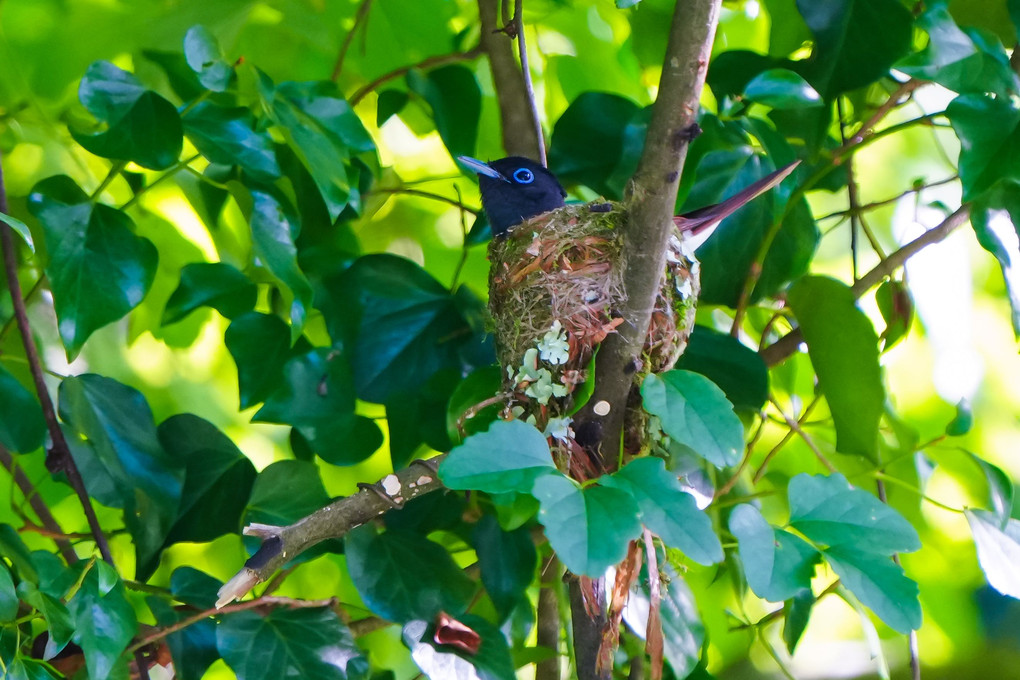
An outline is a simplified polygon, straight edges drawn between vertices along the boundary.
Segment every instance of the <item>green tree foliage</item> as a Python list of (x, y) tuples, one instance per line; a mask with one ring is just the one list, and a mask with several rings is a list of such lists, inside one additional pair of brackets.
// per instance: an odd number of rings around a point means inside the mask
[[(499, 81), (480, 42), (479, 7), (466, 0), (161, 2), (8, 0), (0, 4), (0, 141), (6, 197), (0, 217), (8, 268), (0, 286), (0, 523), (0, 661), (9, 679), (117, 678), (170, 661), (178, 678), (512, 678), (536, 666), (541, 680), (584, 666), (592, 651), (571, 640), (564, 567), (574, 584), (622, 584), (630, 604), (612, 603), (606, 639), (623, 630), (602, 677), (640, 677), (641, 668), (676, 679), (869, 675), (905, 677), (909, 652), (930, 677), (1017, 677), (1020, 520), (1013, 505), (1019, 373), (1012, 333), (1020, 333), (1019, 81), (1007, 48), (1016, 44), (1020, 3), (877, 0), (725, 1), (694, 138), (680, 179), (677, 212), (710, 206), (794, 160), (801, 164), (778, 188), (726, 219), (699, 250), (702, 290), (695, 331), (677, 369), (645, 377), (639, 393), (650, 431), (645, 453), (579, 483), (549, 454), (558, 432), (500, 416), (500, 377), (486, 316), (488, 231), (473, 178), (455, 166), (456, 155), (501, 158)], [(527, 0), (522, 15), (540, 116), (549, 134), (549, 164), (575, 200), (622, 199), (645, 148), (676, 141), (646, 138), (666, 45), (674, 3), (661, 0)], [(293, 524), (335, 500), (334, 530), (297, 546), (275, 528)], [(439, 467), (410, 461), (446, 453)]]

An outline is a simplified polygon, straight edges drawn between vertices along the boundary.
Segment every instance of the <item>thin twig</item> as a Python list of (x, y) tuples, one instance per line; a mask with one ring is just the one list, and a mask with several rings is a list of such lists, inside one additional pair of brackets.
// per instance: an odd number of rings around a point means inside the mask
[(201, 158), (201, 154), (195, 154), (193, 156), (180, 160), (151, 182), (141, 188), (126, 202), (120, 208), (123, 212), (133, 205), (146, 193), (154, 187), (186, 168), (193, 162)]
[[(54, 406), (46, 386), (42, 364), (30, 326), (18, 275), (17, 257), (11, 228), (3, 222), (0, 226), (0, 245), (3, 251), (5, 273), (17, 323), (21, 336), (30, 370), (52, 443), (47, 456), (47, 467), (52, 471), (63, 471), (81, 504), (91, 532), (104, 561), (112, 565), (113, 561), (109, 546), (92, 505), (80, 473), (73, 459), (62, 429), (59, 424)], [(9, 213), (2, 168), (0, 164), (0, 212)]]
[(855, 210), (851, 208), (834, 212), (815, 218), (818, 222), (837, 217), (844, 217), (849, 216), (855, 212), (862, 214), (883, 206), (894, 203), (911, 194), (918, 193), (927, 189), (947, 184), (959, 180), (959, 174), (952, 174), (954, 175), (932, 182), (919, 185), (903, 191), (896, 195), (889, 198), (876, 201), (859, 206)]
[(337, 81), (341, 73), (345, 59), (353, 39), (361, 25), (367, 18), (372, 4), (372, 0), (362, 0), (352, 26), (345, 37), (333, 68), (330, 78), (333, 82)]
[(745, 447), (745, 452), (739, 465), (727, 482), (717, 489), (713, 495), (713, 502), (724, 496), (734, 488), (743, 472), (749, 463), (754, 448), (760, 439), (763, 433), (766, 420), (762, 415), (755, 432)]
[[(769, 464), (774, 457), (796, 433), (792, 425), (781, 441), (774, 446), (767, 455), (753, 476), (753, 484), (760, 482), (766, 471)], [(808, 405), (804, 410), (797, 422), (798, 426), (802, 426), (811, 412), (820, 400), (820, 396), (816, 396)], [(790, 424), (789, 419), (786, 424)]]
[(523, 0), (516, 0), (514, 17), (513, 21), (515, 27), (519, 58), (527, 96), (530, 107), (532, 122), (538, 141), (539, 160), (544, 167), (548, 164), (543, 132), (529, 65), (523, 20)]
[[(809, 435), (803, 430), (802, 425), (807, 415), (807, 409), (802, 415), (800, 421), (787, 414), (776, 400), (772, 398), (771, 402), (779, 412), (783, 418), (787, 426), (801, 437), (819, 460), (831, 473), (838, 471), (833, 464), (825, 457)], [(812, 402), (812, 406), (816, 402)]]
[(0, 445), (0, 463), (11, 475), (14, 482), (30, 505), (45, 530), (53, 538), (62, 557), (67, 564), (74, 564), (79, 559), (66, 535), (31, 481), (24, 472), (20, 465), (16, 465), (14, 459), (6, 448)]
[(476, 216), (482, 211), (479, 209), (470, 207), (458, 199), (454, 199), (440, 194), (409, 188), (399, 187), (397, 188), (374, 188), (371, 193), (378, 194), (399, 194), (415, 196), (430, 199), (447, 203), (463, 211)]
[(426, 70), (440, 66), (473, 60), (482, 54), (481, 46), (477, 46), (465, 52), (458, 52), (430, 57), (416, 64), (401, 67), (378, 77), (355, 92), (350, 99), (350, 106), (355, 106), (368, 94), (387, 82), (403, 76), (413, 69), (419, 69)]

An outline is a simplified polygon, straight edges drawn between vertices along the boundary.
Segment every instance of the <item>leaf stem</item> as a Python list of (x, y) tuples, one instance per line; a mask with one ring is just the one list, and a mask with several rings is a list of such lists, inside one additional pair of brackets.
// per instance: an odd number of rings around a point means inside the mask
[(201, 154), (196, 154), (185, 159), (181, 159), (153, 181), (145, 186), (140, 188), (130, 199), (119, 208), (122, 211), (126, 210), (137, 202), (143, 195), (154, 187), (183, 169), (187, 168), (191, 163), (202, 157)]

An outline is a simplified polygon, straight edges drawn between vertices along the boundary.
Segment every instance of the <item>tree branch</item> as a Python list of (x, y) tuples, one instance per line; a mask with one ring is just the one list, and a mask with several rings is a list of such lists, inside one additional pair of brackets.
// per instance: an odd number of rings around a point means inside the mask
[(64, 532), (53, 516), (50, 510), (20, 466), (16, 465), (9, 451), (0, 444), (0, 463), (11, 475), (14, 481), (35, 513), (43, 528), (50, 532), (62, 557), (67, 564), (74, 564), (79, 559), (68, 539), (64, 536)]
[[(91, 532), (104, 561), (112, 565), (113, 561), (107, 540), (93, 508), (80, 473), (71, 455), (69, 447), (58, 422), (56, 412), (45, 383), (41, 359), (32, 334), (18, 276), (18, 264), (12, 230), (6, 223), (0, 223), (0, 247), (3, 251), (4, 267), (17, 325), (20, 333), (36, 391), (52, 443), (47, 453), (47, 467), (52, 472), (63, 471), (80, 501)], [(2, 169), (0, 164), (0, 212), (9, 214), (6, 192)]]
[(536, 160), (544, 159), (543, 146), (536, 131), (535, 119), (538, 115), (533, 110), (526, 83), (514, 57), (510, 36), (500, 30), (498, 0), (478, 0), (479, 17), (481, 25), (480, 45), (488, 57), (500, 111), (503, 147), (507, 154), (526, 157)]
[(220, 589), (217, 606), (221, 607), (247, 593), (255, 585), (268, 579), (275, 571), (307, 549), (327, 539), (340, 538), (351, 530), (368, 522), (388, 510), (399, 507), (408, 501), (434, 491), (445, 488), (434, 471), (444, 456), (438, 456), (427, 461), (418, 460), (399, 472), (389, 475), (375, 485), (367, 486), (354, 495), (340, 499), (289, 526), (250, 525), (244, 529), (245, 535), (254, 535), (263, 539), (262, 545), (239, 572)]
[(473, 60), (484, 52), (481, 46), (477, 46), (465, 52), (458, 52), (430, 57), (416, 64), (401, 67), (378, 77), (355, 92), (349, 100), (351, 107), (355, 106), (368, 94), (387, 82), (405, 75), (410, 71), (414, 69), (426, 70), (440, 66)]
[(547, 160), (546, 151), (540, 116), (534, 91), (528, 58), (523, 19), (523, 0), (516, 0), (514, 18), (513, 18), (521, 70), (531, 117), (531, 125), (537, 140), (538, 159), (543, 166), (547, 166)]
[(331, 73), (330, 80), (336, 82), (341, 74), (346, 56), (357, 32), (360, 26), (366, 21), (372, 4), (372, 0), (363, 0), (356, 14), (354, 22), (344, 39), (333, 69)]
[[(863, 276), (851, 288), (856, 299), (903, 266), (908, 259), (927, 246), (942, 241), (951, 233), (970, 219), (970, 204), (964, 204), (941, 223), (889, 255)], [(775, 366), (793, 354), (803, 339), (801, 331), (797, 328), (759, 352), (762, 358), (768, 366)]]

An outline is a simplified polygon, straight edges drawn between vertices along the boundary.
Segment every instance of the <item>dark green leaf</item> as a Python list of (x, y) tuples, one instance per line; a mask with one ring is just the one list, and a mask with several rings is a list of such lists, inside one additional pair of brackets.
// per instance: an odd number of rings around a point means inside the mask
[(5, 369), (0, 365), (0, 444), (14, 452), (25, 453), (38, 449), (43, 443), (46, 432), (46, 425), (38, 399)]
[(973, 534), (979, 563), (990, 585), (1003, 594), (1020, 600), (1020, 573), (1017, 568), (1020, 563), (1020, 520), (999, 517), (992, 513), (981, 510), (969, 510), (965, 511)]
[(793, 655), (798, 644), (809, 621), (810, 615), (816, 599), (810, 588), (804, 588), (784, 603), (784, 616), (783, 639), (791, 656)]
[(975, 454), (967, 452), (968, 457), (980, 468), (987, 482), (989, 505), (993, 514), (1003, 520), (1011, 516), (1013, 507), (1014, 495), (1013, 480), (1001, 468), (988, 462)]
[(433, 620), (441, 610), (454, 617), (466, 611), (476, 590), (476, 585), (453, 560), (445, 549), (416, 532), (388, 531), (378, 534), (373, 526), (367, 524), (352, 531), (345, 537), (345, 555), (350, 576), (361, 598), (372, 612), (390, 621), (405, 622), (415, 619)]
[(318, 468), (312, 463), (285, 460), (276, 462), (260, 471), (253, 486), (245, 522), (277, 525), (282, 526), (295, 522), (327, 505), (331, 501), (321, 481)]
[(201, 84), (208, 89), (217, 92), (225, 91), (233, 75), (233, 68), (224, 60), (215, 36), (203, 26), (197, 25), (190, 28), (185, 35), (184, 42), (184, 53), (188, 66), (196, 73)]
[(196, 73), (189, 67), (183, 54), (178, 51), (169, 52), (157, 50), (143, 49), (141, 53), (143, 57), (160, 67), (165, 73), (173, 91), (182, 101), (191, 101), (202, 95), (206, 89), (199, 81)]
[(150, 288), (156, 272), (157, 251), (151, 242), (134, 234), (134, 223), (124, 212), (102, 204), (92, 204), (85, 193), (67, 176), (55, 176), (42, 181), (34, 187), (29, 198), (29, 209), (41, 222), (48, 251), (46, 272), (52, 286), (59, 331), (70, 360), (77, 355), (85, 341), (95, 330), (122, 317), (139, 304)]
[(256, 475), (256, 469), (230, 439), (209, 422), (192, 414), (180, 414), (165, 420), (158, 428), (157, 434), (163, 447), (170, 456), (185, 466), (185, 476), (177, 518), (166, 540), (168, 544), (178, 542), (199, 542), (210, 541), (223, 534), (239, 532), (242, 514), (248, 501)]
[(971, 212), (971, 223), (982, 247), (995, 256), (1002, 270), (1003, 278), (1010, 302), (1012, 323), (1015, 335), (1020, 338), (1020, 285), (1015, 271), (1020, 264), (1020, 202), (1020, 182), (1012, 179), (996, 182), (991, 190), (984, 193), (975, 203)]
[(529, 493), (536, 479), (557, 472), (545, 437), (534, 426), (519, 420), (504, 421), (496, 420), (486, 432), (477, 433), (465, 439), (463, 443), (452, 450), (439, 466), (439, 476), (447, 487), (460, 490), (478, 490), (490, 493), (519, 492)]
[(138, 629), (135, 612), (125, 595), (124, 585), (112, 567), (100, 560), (91, 563), (78, 591), (68, 603), (68, 608), (74, 623), (75, 631), (72, 640), (83, 649), (89, 678), (106, 678), (114, 673), (124, 672), (123, 668), (118, 671), (117, 666), (125, 663), (124, 651)]
[(490, 623), (475, 615), (465, 615), (457, 619), (481, 637), (481, 644), (476, 654), (468, 655), (449, 645), (437, 645), (434, 641), (435, 627), (423, 620), (410, 621), (403, 628), (402, 637), (405, 644), (411, 651), (412, 658), (425, 675), (434, 680), (515, 680), (514, 665), (503, 633)]
[(821, 4), (810, 0), (797, 0), (797, 7), (815, 38), (812, 56), (805, 75), (824, 98), (830, 99), (837, 94), (860, 88), (886, 75), (893, 64), (907, 53), (911, 44), (913, 17), (909, 10), (897, 0), (830, 0)]
[(281, 175), (271, 137), (265, 131), (255, 131), (255, 118), (248, 109), (241, 107), (224, 107), (206, 101), (197, 105), (186, 113), (183, 118), (184, 131), (195, 146), (210, 162), (228, 166), (238, 165), (258, 181), (271, 181)]
[(725, 97), (734, 98), (742, 96), (748, 84), (760, 74), (772, 70), (788, 70), (792, 63), (785, 59), (776, 58), (747, 50), (727, 50), (721, 52), (712, 59), (706, 79), (706, 83), (712, 90), (716, 98), (721, 100)]
[(45, 620), (49, 635), (41, 658), (48, 660), (53, 658), (63, 650), (75, 633), (75, 627), (68, 609), (57, 597), (37, 589), (35, 585), (28, 581), (23, 581), (16, 587), (20, 599), (40, 612)]
[(562, 182), (583, 184), (611, 199), (620, 200), (627, 177), (623, 182), (610, 183), (610, 178), (618, 174), (617, 169), (623, 160), (629, 136), (639, 136), (638, 152), (643, 142), (643, 130), (628, 130), (631, 121), (639, 115), (640, 107), (630, 100), (615, 94), (595, 92), (584, 92), (573, 101), (554, 126), (549, 153), (549, 167)]
[[(723, 221), (706, 242), (698, 248), (697, 255), (701, 263), (702, 302), (736, 307), (749, 272), (768, 233), (783, 213), (790, 189), (781, 185), (769, 193), (751, 202)], [(806, 272), (819, 240), (819, 232), (805, 201), (802, 197), (783, 218), (762, 264), (761, 276), (751, 294), (752, 302), (775, 293)], [(755, 154), (750, 146), (745, 145), (735, 149), (709, 152), (697, 166), (696, 182), (683, 205), (683, 211), (705, 207), (730, 197), (773, 171), (772, 161)]]
[(350, 370), (344, 357), (327, 348), (317, 348), (289, 360), (283, 367), (283, 382), (279, 389), (272, 393), (252, 419), (257, 421), (282, 423), (294, 426), (306, 439), (320, 457), (335, 465), (350, 465), (363, 461), (381, 446), (383, 441), (382, 433), (372, 419), (356, 414), (354, 388)]
[(976, 93), (994, 92), (1001, 96), (1017, 91), (1017, 77), (1011, 70), (1006, 52), (999, 41), (994, 35), (976, 28), (962, 28), (957, 25), (945, 3), (933, 3), (916, 21), (917, 26), (929, 34), (929, 42), (924, 51), (910, 55), (896, 64), (896, 68), (909, 76), (924, 80), (931, 80), (959, 93), (971, 92)]
[(904, 575), (903, 569), (890, 559), (848, 547), (833, 547), (823, 553), (842, 584), (889, 626), (899, 632), (905, 634), (920, 627), (922, 618), (921, 608), (918, 598), (919, 589), (915, 582)]
[[(200, 680), (206, 671), (220, 656), (216, 643), (217, 622), (211, 617), (186, 626), (166, 636), (166, 643), (170, 650), (176, 675), (179, 680)], [(146, 601), (157, 622), (161, 626), (168, 627), (178, 623), (188, 617), (189, 612), (175, 609), (167, 600), (151, 595)]]
[(110, 121), (108, 129), (92, 134), (71, 130), (72, 137), (83, 147), (92, 153), (105, 158), (134, 162), (143, 167), (156, 170), (166, 169), (177, 162), (183, 147), (183, 129), (180, 117), (175, 107), (171, 103), (154, 92), (146, 91), (134, 103), (124, 116), (115, 121)]
[(818, 92), (798, 74), (786, 69), (771, 69), (762, 72), (755, 76), (747, 85), (744, 91), (746, 99), (772, 107), (782, 109), (821, 106), (822, 102)]
[(163, 315), (162, 325), (171, 324), (184, 318), (191, 312), (203, 306), (213, 307), (224, 316), (232, 319), (252, 310), (257, 298), (257, 287), (250, 279), (231, 265), (221, 263), (190, 263), (181, 270), (180, 283), (169, 299)]
[(0, 212), (0, 222), (7, 225), (18, 235), (23, 239), (31, 251), (35, 252), (35, 247), (31, 232), (27, 225), (23, 222), (5, 213)]
[(26, 580), (35, 583), (39, 583), (39, 576), (33, 562), (31, 553), (18, 533), (10, 524), (2, 523), (0, 527), (0, 552), (13, 566), (20, 580)]
[(788, 302), (796, 316), (808, 348), (809, 355), (818, 377), (819, 388), (826, 398), (835, 423), (837, 451), (876, 460), (878, 444), (878, 425), (885, 399), (878, 353), (878, 339), (870, 320), (856, 305), (851, 289), (841, 282), (826, 277), (810, 276), (799, 280), (789, 291)]
[(103, 122), (112, 123), (124, 117), (147, 90), (133, 75), (106, 61), (96, 61), (89, 66), (80, 83), (78, 93), (80, 101), (90, 113)]
[(340, 93), (335, 83), (328, 81), (298, 83), (292, 82), (283, 83), (274, 88), (265, 76), (260, 74), (262, 95), (274, 120), (281, 128), (288, 143), (311, 174), (326, 203), (331, 220), (335, 220), (347, 205), (352, 187), (346, 164), (352, 153), (374, 150), (374, 144), (356, 114)]
[(453, 295), (421, 267), (406, 259), (388, 254), (378, 254), (360, 257), (343, 277), (328, 284), (333, 300), (346, 302), (337, 307), (336, 313), (351, 316), (350, 301), (357, 298), (361, 311), (356, 326), (351, 359), (358, 396), (368, 401), (384, 403), (391, 397), (423, 383), (440, 369), (461, 367), (460, 353), (480, 341), (480, 334), (476, 333), (463, 312), (465, 292)]
[(10, 572), (4, 564), (0, 564), (0, 622), (7, 623), (14, 621), (17, 616), (19, 603), (18, 597), (12, 577)]
[(496, 364), (479, 368), (472, 372), (457, 385), (448, 402), (447, 419), (447, 432), (451, 441), (458, 442), (462, 440), (464, 435), (469, 435), (486, 430), (497, 417), (500, 409), (499, 404), (492, 404), (479, 410), (475, 409), (479, 404), (494, 397), (501, 388), (502, 371)]
[(279, 317), (255, 312), (250, 312), (233, 320), (225, 333), (224, 340), (227, 348), (237, 365), (239, 386), (240, 409), (245, 409), (264, 400), (280, 387), (283, 382), (283, 366), (292, 353), (290, 343), (291, 332), (289, 328)]
[(759, 410), (767, 400), (769, 381), (767, 367), (759, 354), (728, 334), (717, 331), (706, 326), (696, 325), (690, 336), (687, 348), (676, 365), (678, 369), (688, 370), (704, 375), (719, 387), (736, 409)]
[(645, 410), (659, 417), (663, 431), (675, 442), (691, 449), (717, 467), (725, 467), (739, 463), (744, 444), (742, 425), (722, 391), (706, 377), (689, 371), (673, 370), (660, 375), (648, 375), (640, 387)]
[(597, 486), (581, 488), (564, 475), (545, 475), (534, 482), (533, 494), (540, 502), (539, 520), (544, 525), (547, 538), (558, 557), (572, 572), (593, 577), (601, 576), (609, 566), (619, 563), (626, 555), (628, 543), (641, 534), (641, 525), (638, 519), (639, 509), (630, 493), (613, 488)]
[(1020, 112), (1009, 98), (995, 98), (981, 94), (963, 94), (954, 99), (946, 109), (946, 114), (960, 140), (959, 173), (963, 188), (963, 201), (974, 199), (1001, 179), (1015, 181), (1020, 179), (1020, 133), (1017, 128), (1020, 123)]
[(836, 473), (826, 476), (801, 473), (791, 480), (788, 489), (791, 526), (816, 543), (829, 546), (843, 546), (850, 549), (882, 555), (918, 550), (921, 546), (916, 530), (895, 510), (864, 490), (852, 488), (843, 475)]
[(794, 596), (803, 589), (809, 589), (816, 565), (820, 558), (818, 551), (797, 536), (780, 529), (774, 529), (754, 506), (743, 503), (734, 509), (729, 520), (729, 528), (738, 541), (740, 559), (749, 585), (756, 595), (772, 602), (781, 602)]
[(438, 530), (459, 531), (464, 525), (464, 516), (466, 508), (466, 495), (449, 491), (441, 491), (420, 495), (405, 502), (403, 506), (389, 510), (382, 516), (387, 529), (418, 532), (425, 535)]
[(409, 100), (409, 96), (407, 92), (399, 90), (388, 89), (383, 91), (378, 94), (377, 103), (377, 111), (376, 124), (379, 128), (394, 115), (398, 114), (402, 110)]
[(424, 99), (431, 106), (436, 129), (453, 158), (462, 155), (470, 156), (474, 154), (481, 110), (481, 92), (472, 70), (462, 65), (453, 64), (434, 69), (423, 75), (417, 70), (408, 71), (407, 82), (409, 89)]
[(411, 461), (420, 445), (425, 444), (437, 451), (448, 451), (452, 446), (446, 429), (447, 408), (451, 395), (461, 378), (460, 373), (452, 368), (437, 373), (411, 393), (397, 394), (387, 402), (386, 409), (390, 455), (394, 470), (403, 468)]
[(51, 673), (49, 665), (26, 657), (19, 657), (10, 661), (7, 665), (6, 669), (5, 680), (55, 680), (56, 676)]
[(92, 374), (63, 379), (59, 389), (59, 411), (61, 419), (84, 437), (107, 473), (113, 479), (124, 505), (124, 521), (134, 540), (136, 552), (136, 571), (140, 579), (146, 579), (156, 568), (164, 542), (178, 514), (184, 472), (177, 461), (167, 455), (159, 442), (151, 410), (141, 393), (112, 379)]
[(217, 647), (223, 658), (240, 680), (278, 680), (282, 678), (314, 678), (318, 680), (366, 680), (370, 676), (368, 663), (355, 643), (351, 632), (330, 608), (304, 609), (277, 608), (264, 616), (252, 611), (239, 612), (226, 617), (217, 628), (216, 635)]
[(693, 496), (683, 491), (676, 476), (666, 471), (664, 461), (658, 458), (645, 457), (633, 460), (614, 474), (600, 477), (601, 484), (626, 491), (635, 499), (640, 510), (641, 522), (668, 546), (679, 549), (695, 562), (706, 565), (723, 561), (723, 551), (708, 516), (698, 508)]
[(472, 542), (478, 557), (482, 583), (497, 609), (501, 619), (505, 619), (524, 596), (535, 575), (537, 556), (530, 529), (522, 527), (510, 532), (504, 532), (493, 515), (484, 515), (478, 523), (472, 535)]

